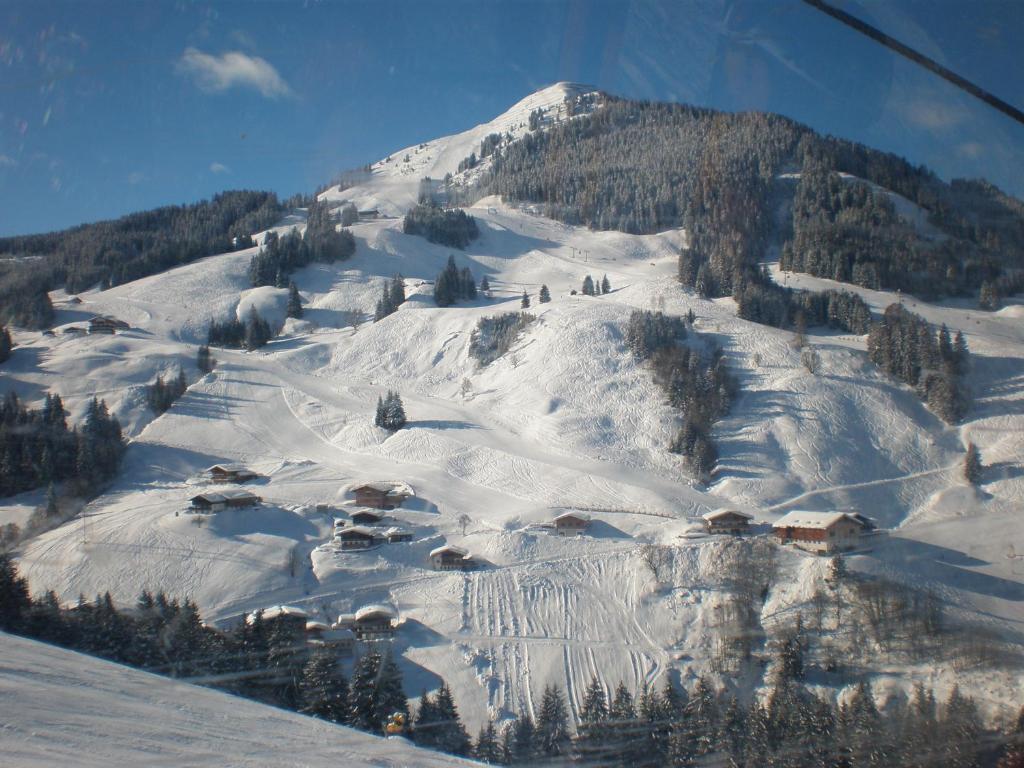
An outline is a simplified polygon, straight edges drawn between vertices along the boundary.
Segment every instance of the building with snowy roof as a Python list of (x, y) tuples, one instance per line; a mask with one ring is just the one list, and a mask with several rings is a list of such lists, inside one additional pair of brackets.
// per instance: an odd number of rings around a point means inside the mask
[(436, 548), (429, 553), (430, 565), (436, 570), (442, 571), (461, 570), (469, 570), (475, 567), (475, 561), (469, 551), (454, 545), (447, 544)]
[(355, 510), (350, 513), (350, 520), (355, 525), (371, 526), (380, 524), (385, 520), (386, 516), (383, 512), (378, 509), (368, 509)]
[(250, 492), (237, 490), (228, 490), (217, 492), (209, 492), (196, 495), (190, 499), (193, 510), (201, 512), (216, 512), (231, 508), (242, 508), (257, 505), (262, 502), (262, 498)]
[(353, 550), (369, 548), (378, 544), (383, 540), (379, 530), (360, 525), (354, 525), (335, 530), (334, 540), (342, 550)]
[(257, 473), (240, 464), (216, 464), (204, 470), (212, 481), (222, 483), (232, 482), (243, 483), (260, 477)]
[(334, 629), (351, 631), (359, 641), (369, 641), (389, 639), (393, 637), (397, 627), (397, 614), (393, 608), (382, 604), (371, 604), (360, 608), (353, 614), (344, 614), (339, 617), (338, 622), (334, 625)]
[(396, 483), (384, 482), (375, 482), (362, 484), (352, 489), (356, 504), (360, 506), (386, 510), (390, 510), (400, 506), (410, 494), (403, 487)]
[(867, 529), (865, 523), (852, 514), (841, 512), (812, 512), (795, 510), (786, 514), (772, 525), (773, 533), (783, 543), (792, 543), (802, 548), (821, 553), (828, 553), (853, 549), (859, 544), (862, 535)]
[(573, 511), (569, 511), (558, 515), (554, 518), (553, 522), (556, 532), (560, 535), (577, 535), (586, 531), (590, 524), (591, 518), (589, 514)]
[(754, 518), (750, 514), (730, 509), (719, 509), (703, 514), (702, 518), (706, 531), (713, 534), (722, 534), (739, 535), (748, 531), (750, 521)]

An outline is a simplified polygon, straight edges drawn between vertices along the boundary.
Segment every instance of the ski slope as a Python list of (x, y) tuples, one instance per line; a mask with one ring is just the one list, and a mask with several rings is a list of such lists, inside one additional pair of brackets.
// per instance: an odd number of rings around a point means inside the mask
[(371, 765), (386, 768), (472, 765), (451, 756), (420, 749), (403, 739), (385, 739), (209, 689), (137, 671), (124, 666), (0, 632), (0, 699), (18, 706), (6, 706), (0, 716), (0, 748), (6, 765), (30, 768), (59, 765), (105, 768), (115, 765), (257, 768), (261, 766), (348, 766)]
[[(768, 523), (791, 509), (857, 509), (893, 530), (885, 545), (851, 559), (852, 567), (887, 573), (939, 591), (962, 616), (976, 618), (1017, 640), (1024, 615), (1021, 438), (1024, 428), (1024, 335), (1018, 306), (987, 315), (954, 303), (911, 306), (932, 322), (964, 330), (973, 355), (975, 406), (963, 424), (950, 428), (929, 412), (910, 389), (888, 379), (866, 360), (864, 339), (813, 328), (808, 337), (823, 359), (817, 376), (803, 369), (789, 333), (739, 320), (732, 299), (704, 300), (679, 288), (674, 276), (683, 231), (637, 236), (569, 227), (489, 197), (472, 208), (482, 235), (455, 259), (491, 284), (493, 296), (443, 309), (433, 306), (431, 282), (453, 251), (401, 233), (400, 218), (353, 224), (357, 254), (346, 263), (310, 266), (292, 275), (307, 306), (304, 319), (286, 321), (282, 334), (257, 353), (215, 350), (220, 365), (157, 420), (145, 408), (143, 384), (182, 361), (195, 379), (193, 358), (210, 319), (233, 313), (254, 295), (244, 274), (253, 250), (213, 257), (109, 290), (84, 292), (80, 306), (55, 296), (65, 325), (100, 312), (130, 321), (133, 329), (109, 338), (23, 333), (0, 378), (31, 403), (56, 390), (76, 418), (92, 395), (105, 397), (133, 437), (120, 478), (78, 518), (27, 543), (19, 561), (34, 590), (55, 589), (65, 600), (109, 590), (117, 601), (131, 601), (145, 588), (193, 598), (209, 620), (229, 622), (245, 611), (287, 601), (329, 620), (373, 601), (392, 604), (403, 622), (396, 641), (410, 695), (448, 680), (472, 731), (486, 719), (531, 710), (545, 683), (565, 685), (574, 712), (592, 675), (637, 689), (671, 675), (685, 682), (710, 669), (717, 607), (724, 598), (720, 563), (728, 541), (686, 538), (705, 511), (733, 505)], [(721, 343), (743, 393), (715, 430), (721, 461), (708, 487), (693, 483), (680, 459), (665, 449), (680, 419), (623, 345), (622, 326), (636, 308), (697, 315), (696, 329)], [(533, 108), (556, 112), (570, 85), (541, 90), (489, 124), (408, 150), (415, 172), (401, 171), (402, 152), (375, 166), (362, 185), (324, 196), (399, 215), (414, 200), (420, 176), (448, 173), (493, 130), (522, 131)], [(329, 548), (334, 513), (316, 513), (318, 502), (343, 507), (350, 484), (372, 480), (405, 481), (417, 495), (392, 517), (414, 532), (414, 542), (343, 554)], [(203, 468), (220, 461), (242, 462), (266, 477), (251, 488), (266, 500), (261, 509), (223, 512), (199, 525), (185, 512), (189, 497), (210, 488), (199, 476)], [(885, 670), (895, 687), (922, 680), (942, 690), (957, 680), (993, 712), (1019, 704), (1019, 676), (938, 668)], [(472, 331), (480, 317), (517, 310), (524, 289), (532, 296), (534, 320), (508, 354), (482, 369), (467, 354)], [(781, 578), (767, 601), (777, 617), (791, 616), (824, 577), (821, 560), (780, 549)], [(445, 541), (463, 546), (488, 565), (468, 575), (430, 571), (427, 553)], [(373, 426), (374, 405), (388, 388), (402, 393), (409, 427), (391, 435)], [(588, 509), (596, 520), (588, 536), (563, 540), (541, 526), (565, 509)], [(368, 321), (386, 279), (403, 274), (408, 300), (377, 324)], [(976, 442), (988, 467), (981, 490), (965, 486), (959, 468), (967, 440)], [(671, 547), (671, 574), (656, 580), (639, 555), (645, 542)], [(570, 296), (587, 274), (610, 279), (613, 292), (599, 297)], [(880, 311), (898, 296), (846, 287)], [(788, 285), (819, 286), (829, 281), (775, 273)], [(0, 513), (14, 515), (39, 500), (28, 493)], [(266, 289), (255, 298), (272, 303), (281, 299)], [(542, 283), (553, 301), (536, 303)], [(757, 687), (761, 678), (723, 683)]]

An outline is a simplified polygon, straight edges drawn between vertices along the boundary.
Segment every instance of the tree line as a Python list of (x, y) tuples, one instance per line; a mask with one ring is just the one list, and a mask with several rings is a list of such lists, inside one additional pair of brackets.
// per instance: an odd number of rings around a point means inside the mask
[(928, 403), (930, 409), (948, 423), (956, 423), (965, 415), (970, 404), (970, 394), (964, 380), (970, 365), (968, 346), (962, 332), (958, 331), (953, 339), (944, 323), (936, 333), (922, 317), (897, 304), (889, 305), (880, 321), (873, 324), (868, 335), (867, 348), (869, 359), (893, 377), (914, 387), (919, 396)]
[(638, 361), (650, 361), (655, 383), (666, 393), (670, 404), (682, 412), (683, 422), (668, 449), (684, 456), (697, 477), (706, 480), (717, 462), (718, 453), (710, 434), (712, 425), (727, 413), (737, 391), (737, 384), (725, 364), (721, 349), (706, 339), (697, 339), (701, 343), (696, 348), (684, 344), (693, 321), (692, 309), (688, 319), (644, 310), (634, 310), (626, 324), (625, 339), (627, 347)]
[(771, 765), (798, 768), (883, 766), (978, 768), (1017, 768), (1024, 754), (1024, 710), (1005, 735), (985, 726), (975, 702), (954, 687), (942, 703), (928, 687), (918, 684), (911, 696), (877, 700), (866, 682), (859, 682), (841, 704), (805, 686), (799, 642), (785, 639), (775, 647), (775, 677), (764, 696), (746, 699), (701, 677), (688, 689), (677, 686), (667, 676), (660, 689), (646, 687), (633, 693), (621, 682), (611, 693), (595, 677), (584, 691), (575, 730), (562, 689), (547, 685), (533, 716), (524, 711), (500, 728), (492, 718), (470, 739), (448, 685), (442, 682), (434, 696), (424, 692), (411, 714), (400, 671), (390, 651), (369, 650), (355, 661), (350, 681), (340, 670), (336, 657), (324, 648), (310, 649), (301, 633), (258, 613), (232, 630), (220, 631), (202, 624), (196, 604), (144, 591), (131, 610), (117, 609), (108, 593), (64, 608), (53, 591), (34, 599), (10, 556), (0, 553), (0, 629), (172, 677), (190, 679), (249, 698), (374, 733), (399, 732), (424, 747), (472, 757), (489, 764), (575, 764), (601, 766), (687, 766), (728, 764), (742, 768)]
[(116, 417), (110, 414), (104, 401), (92, 398), (82, 425), (69, 428), (62, 400), (58, 394), (48, 394), (41, 410), (25, 408), (15, 393), (11, 390), (0, 403), (0, 496), (9, 496), (49, 484), (67, 481), (78, 495), (88, 496), (116, 475), (125, 449), (121, 427)]
[(203, 257), (232, 250), (234, 237), (243, 237), (273, 225), (284, 210), (274, 193), (255, 191), (230, 191), (214, 196), (211, 200), (183, 206), (170, 206), (133, 214), (114, 220), (83, 225), (57, 232), (0, 239), (0, 320), (34, 328), (45, 327), (52, 323), (53, 315), (47, 292), (62, 286), (71, 294), (99, 285), (105, 288), (161, 272)]

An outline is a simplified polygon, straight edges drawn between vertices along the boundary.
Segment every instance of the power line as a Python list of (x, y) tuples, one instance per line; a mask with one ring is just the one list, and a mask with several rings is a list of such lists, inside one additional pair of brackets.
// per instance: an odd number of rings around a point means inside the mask
[(898, 54), (916, 63), (996, 109), (1019, 123), (1024, 124), (1024, 112), (1006, 102), (985, 89), (971, 82), (926, 56), (893, 38), (884, 32), (844, 11), (834, 7), (821, 0), (802, 0), (808, 5), (830, 16), (860, 33), (878, 42)]

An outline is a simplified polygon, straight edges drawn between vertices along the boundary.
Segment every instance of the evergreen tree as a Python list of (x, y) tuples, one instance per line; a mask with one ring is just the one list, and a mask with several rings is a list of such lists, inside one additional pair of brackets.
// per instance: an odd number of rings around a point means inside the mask
[(490, 290), (491, 290), (487, 276), (486, 275), (481, 278), (480, 284), (479, 291), (485, 294), (489, 294)]
[(969, 442), (967, 448), (964, 460), (963, 469), (963, 473), (966, 480), (971, 484), (976, 486), (981, 484), (983, 466), (980, 454), (976, 446), (973, 442)]
[(6, 553), (0, 553), (0, 630), (18, 632), (21, 628), (23, 619), (32, 604), (28, 588), (27, 580), (20, 576), (12, 557)]
[(354, 204), (349, 203), (341, 209), (340, 222), (343, 227), (348, 227), (358, 222), (358, 211)]
[(321, 650), (313, 654), (304, 667), (299, 687), (300, 696), (299, 701), (300, 711), (327, 720), (338, 723), (344, 723), (348, 715), (347, 707), (349, 695), (348, 684), (340, 669), (336, 658), (329, 652)]
[(608, 711), (605, 694), (599, 680), (595, 677), (591, 681), (585, 692), (580, 714), (580, 722), (577, 735), (575, 752), (578, 760), (584, 764), (600, 760), (606, 737)]
[(60, 516), (60, 512), (56, 490), (52, 482), (47, 487), (45, 507), (45, 516), (48, 521), (52, 521), (57, 520)]
[(501, 764), (503, 760), (502, 750), (498, 740), (494, 720), (489, 720), (487, 724), (481, 727), (475, 744), (472, 751), (473, 757), (481, 762), (489, 764)]
[(525, 290), (524, 291), (521, 298), (521, 308), (525, 309), (530, 307), (530, 300), (529, 296)]
[(450, 690), (447, 683), (442, 682), (434, 701), (434, 705), (436, 709), (438, 735), (436, 744), (436, 748), (449, 754), (466, 756), (470, 753), (471, 740), (462, 722)]
[(0, 324), (0, 363), (2, 363), (9, 359), (13, 346), (12, 338), (8, 329), (4, 326)]
[(348, 721), (353, 727), (374, 733), (380, 733), (385, 723), (377, 720), (379, 713), (375, 697), (376, 683), (382, 660), (380, 654), (375, 652), (368, 652), (358, 659), (354, 667), (349, 688)]
[(600, 292), (603, 294), (607, 294), (611, 292), (610, 281), (605, 273), (601, 281), (600, 288)]
[(536, 726), (527, 712), (520, 712), (511, 729), (512, 735), (511, 742), (511, 757), (509, 762), (514, 765), (525, 763), (531, 760), (539, 754), (539, 746), (537, 742)]
[(537, 720), (536, 729), (536, 745), (541, 755), (552, 757), (568, 754), (570, 741), (567, 709), (561, 693), (553, 684), (545, 687)]
[(393, 309), (397, 309), (400, 305), (406, 301), (406, 297), (404, 283), (404, 279), (401, 274), (395, 274), (392, 279), (389, 292), (389, 298), (390, 304)]
[(289, 294), (286, 312), (287, 317), (296, 318), (301, 318), (303, 315), (303, 309), (301, 299), (295, 282), (288, 282)]
[(547, 303), (551, 301), (550, 291), (546, 285), (542, 285), (539, 292), (539, 303)]
[(583, 295), (591, 296), (595, 295), (595, 287), (593, 279), (590, 275), (586, 275), (583, 281), (581, 291)]
[(423, 747), (436, 748), (440, 737), (438, 726), (439, 719), (436, 704), (424, 690), (420, 697), (413, 728), (413, 739), (415, 743)]
[(379, 399), (375, 424), (390, 431), (396, 431), (406, 425), (407, 419), (402, 401), (398, 393), (389, 390), (384, 400)]
[(401, 673), (389, 648), (384, 656), (380, 666), (376, 681), (374, 693), (374, 720), (384, 726), (393, 715), (399, 714), (406, 723), (409, 719), (408, 701), (403, 688)]

